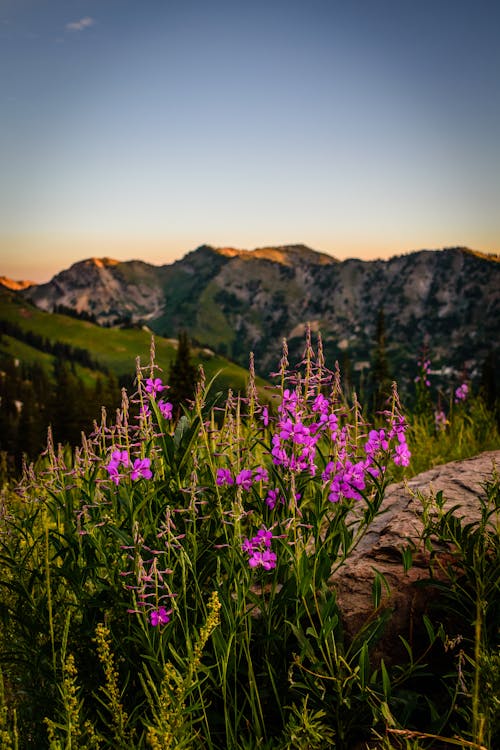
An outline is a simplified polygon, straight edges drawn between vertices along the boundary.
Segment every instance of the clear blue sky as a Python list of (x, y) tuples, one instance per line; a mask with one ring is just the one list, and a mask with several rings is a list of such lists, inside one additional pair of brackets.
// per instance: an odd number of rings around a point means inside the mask
[(168, 263), (204, 242), (246, 248), (300, 242), (338, 257), (387, 257), (395, 253), (460, 244), (489, 252), (500, 252), (500, 3), (495, 0), (190, 0), (0, 0), (0, 274), (43, 281), (77, 260), (94, 255)]

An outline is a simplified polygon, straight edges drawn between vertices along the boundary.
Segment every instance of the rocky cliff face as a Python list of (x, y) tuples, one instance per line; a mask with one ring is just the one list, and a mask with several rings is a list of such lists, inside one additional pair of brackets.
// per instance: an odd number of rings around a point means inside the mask
[(427, 346), (434, 365), (477, 376), (487, 354), (499, 346), (500, 268), (499, 257), (485, 255), (462, 248), (420, 252), (369, 262), (353, 259), (341, 262), (299, 244), (250, 251), (202, 246), (175, 263), (158, 267), (137, 261), (121, 263), (107, 259), (88, 259), (57, 275), (51, 282), (23, 291), (37, 306), (50, 311), (63, 308), (91, 315), (102, 325), (145, 324), (161, 335), (176, 336), (180, 329), (186, 329), (193, 338), (246, 365), (249, 351), (254, 351), (258, 370), (265, 375), (275, 366), (282, 338), (288, 339), (292, 361), (301, 354), (306, 323), (322, 334), (329, 363), (337, 359), (359, 372), (368, 365), (372, 351), (378, 310), (384, 310), (388, 355), (399, 377), (409, 377), (423, 345)]
[(26, 295), (38, 308), (51, 312), (66, 310), (94, 318), (100, 325), (115, 325), (126, 322), (146, 321), (160, 315), (163, 308), (164, 297), (162, 288), (157, 279), (157, 269), (149, 264), (136, 261), (123, 263), (107, 258), (100, 259), (92, 258), (75, 264), (55, 276), (50, 282), (29, 288)]

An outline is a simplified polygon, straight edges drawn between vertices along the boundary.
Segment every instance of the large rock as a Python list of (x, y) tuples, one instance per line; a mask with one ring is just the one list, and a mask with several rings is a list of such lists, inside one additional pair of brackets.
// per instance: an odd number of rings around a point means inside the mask
[[(347, 635), (353, 636), (373, 612), (372, 587), (376, 569), (385, 576), (391, 592), (383, 591), (382, 607), (391, 607), (392, 615), (382, 645), (384, 656), (390, 656), (398, 641), (398, 633), (411, 640), (415, 627), (420, 628), (421, 617), (429, 602), (429, 589), (416, 585), (418, 581), (429, 578), (429, 555), (420, 541), (422, 529), (422, 503), (417, 493), (429, 497), (442, 490), (446, 509), (459, 505), (456, 513), (470, 522), (480, 518), (479, 497), (484, 494), (483, 484), (490, 479), (495, 468), (500, 469), (500, 450), (483, 453), (473, 458), (441, 465), (414, 477), (410, 480), (389, 486), (383, 501), (380, 513), (347, 561), (332, 577), (331, 584), (336, 589)], [(413, 564), (408, 573), (404, 572), (401, 550), (409, 544), (414, 545)]]

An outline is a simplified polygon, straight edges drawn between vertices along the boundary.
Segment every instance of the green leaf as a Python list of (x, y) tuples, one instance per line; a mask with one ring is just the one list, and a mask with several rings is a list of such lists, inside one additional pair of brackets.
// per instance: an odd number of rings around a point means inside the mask
[(370, 668), (370, 663), (368, 645), (365, 641), (360, 652), (359, 659), (358, 658), (360, 680), (363, 690), (369, 682)]
[(384, 696), (385, 700), (388, 701), (391, 695), (391, 683), (389, 675), (383, 659), (382, 658), (380, 666), (382, 679), (382, 684)]

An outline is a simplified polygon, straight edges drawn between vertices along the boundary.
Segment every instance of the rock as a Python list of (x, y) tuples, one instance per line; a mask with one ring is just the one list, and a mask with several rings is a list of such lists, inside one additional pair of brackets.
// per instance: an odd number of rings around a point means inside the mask
[[(390, 588), (389, 594), (382, 585), (382, 607), (390, 607), (393, 611), (380, 648), (385, 657), (392, 654), (399, 641), (399, 633), (411, 642), (413, 629), (421, 625), (421, 618), (429, 603), (430, 589), (417, 586), (417, 582), (429, 578), (429, 553), (425, 551), (420, 540), (422, 529), (422, 503), (416, 492), (428, 498), (442, 490), (446, 509), (459, 505), (456, 513), (471, 522), (480, 519), (479, 497), (483, 494), (483, 484), (491, 478), (496, 466), (500, 470), (500, 450), (483, 453), (471, 459), (462, 460), (435, 467), (405, 482), (394, 484), (388, 487), (379, 514), (347, 561), (332, 577), (330, 583), (336, 590), (347, 637), (355, 635), (373, 612), (372, 586), (376, 570), (383, 574)], [(409, 544), (415, 545), (412, 568), (405, 574), (402, 559), (402, 550)]]

